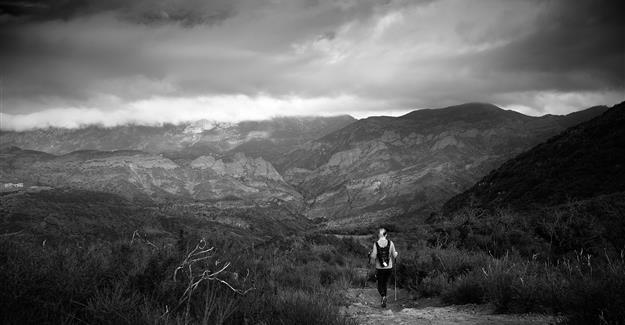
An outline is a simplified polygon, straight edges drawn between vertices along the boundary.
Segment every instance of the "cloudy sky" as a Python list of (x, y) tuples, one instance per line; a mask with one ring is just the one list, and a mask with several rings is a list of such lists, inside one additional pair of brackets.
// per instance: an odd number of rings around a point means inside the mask
[(625, 38), (624, 1), (582, 0), (472, 0), (247, 0), (0, 0), (0, 65), (2, 100), (0, 127), (7, 131), (49, 126), (74, 127), (91, 123), (105, 124), (178, 122), (203, 118), (221, 120), (259, 119), (279, 115), (320, 115), (351, 114), (356, 117), (401, 114), (414, 109), (440, 107), (473, 101), (490, 102), (531, 115), (561, 114), (598, 104), (613, 104), (625, 100)]

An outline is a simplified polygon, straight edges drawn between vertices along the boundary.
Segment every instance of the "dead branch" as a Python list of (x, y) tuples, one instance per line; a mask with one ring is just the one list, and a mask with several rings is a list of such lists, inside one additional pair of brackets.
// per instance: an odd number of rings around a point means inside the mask
[[(187, 255), (184, 259), (175, 269), (173, 275), (173, 280), (177, 282), (177, 276), (182, 271), (188, 279), (188, 283), (186, 288), (179, 300), (178, 307), (186, 302), (185, 317), (185, 325), (187, 322), (190, 309), (190, 301), (193, 294), (203, 281), (215, 281), (220, 283), (236, 294), (243, 295), (255, 288), (253, 287), (245, 289), (239, 289), (227, 281), (220, 277), (232, 264), (228, 262), (220, 264), (218, 260), (214, 262), (215, 269), (210, 268), (212, 263), (207, 263), (207, 261), (215, 257), (215, 247), (207, 248), (207, 243), (203, 238)], [(249, 277), (249, 269), (245, 278)]]

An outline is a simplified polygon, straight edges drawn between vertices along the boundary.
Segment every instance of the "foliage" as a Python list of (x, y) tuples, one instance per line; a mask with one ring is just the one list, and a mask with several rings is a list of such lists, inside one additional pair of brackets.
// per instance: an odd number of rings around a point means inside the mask
[[(215, 247), (205, 258), (191, 265), (192, 273), (186, 272), (190, 258), (201, 258), (205, 255), (189, 254), (186, 248), (188, 239), (182, 237), (178, 242), (183, 248), (157, 243), (147, 244), (145, 240), (98, 242), (83, 247), (73, 244), (45, 245), (3, 237), (0, 241), (0, 285), (3, 289), (0, 295), (0, 322), (4, 324), (45, 323), (77, 324), (86, 322), (94, 324), (246, 324), (251, 322), (257, 324), (351, 324), (337, 312), (342, 299), (335, 288), (349, 285), (353, 275), (348, 265), (342, 266), (335, 262), (329, 263), (316, 259), (305, 265), (294, 263), (294, 255), (312, 254), (316, 246), (305, 245), (290, 251), (280, 250), (279, 242), (262, 248), (215, 246), (224, 238), (213, 238), (201, 247)], [(198, 281), (198, 275), (207, 275), (204, 281)]]
[(431, 231), (425, 236), (431, 245), (454, 246), (475, 251), (485, 251), (497, 256), (502, 256), (509, 252), (515, 252), (527, 258), (538, 257), (543, 260), (554, 260), (583, 249), (594, 254), (602, 254), (605, 247), (612, 253), (616, 253), (625, 246), (625, 219), (621, 217), (625, 214), (625, 193), (617, 193), (612, 195), (600, 196), (589, 200), (572, 202), (557, 206), (539, 209), (531, 212), (516, 212), (504, 209), (491, 211), (478, 208), (465, 208), (454, 214), (450, 220), (430, 225)]
[(499, 312), (523, 313), (528, 312), (561, 313), (568, 316), (563, 322), (573, 324), (601, 323), (606, 324), (622, 324), (625, 320), (625, 313), (622, 307), (625, 303), (625, 260), (623, 250), (618, 254), (610, 254), (606, 249), (603, 255), (593, 255), (586, 251), (577, 251), (569, 257), (562, 257), (553, 262), (524, 258), (518, 255), (507, 254), (500, 257), (496, 257), (480, 252), (473, 252), (451, 247), (422, 247), (414, 254), (403, 259), (398, 270), (399, 283), (423, 297), (440, 296), (444, 302), (452, 304), (479, 303), (492, 303)]

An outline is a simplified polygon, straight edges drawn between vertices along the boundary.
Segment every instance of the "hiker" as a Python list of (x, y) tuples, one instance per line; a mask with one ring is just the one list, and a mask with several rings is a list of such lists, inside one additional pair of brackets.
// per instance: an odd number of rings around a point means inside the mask
[(370, 262), (375, 264), (376, 268), (377, 288), (381, 298), (382, 307), (385, 308), (387, 300), (387, 284), (394, 266), (394, 260), (397, 258), (398, 254), (392, 241), (391, 241), (386, 238), (387, 232), (385, 228), (381, 227), (378, 230), (378, 240), (374, 243), (373, 248), (370, 254)]

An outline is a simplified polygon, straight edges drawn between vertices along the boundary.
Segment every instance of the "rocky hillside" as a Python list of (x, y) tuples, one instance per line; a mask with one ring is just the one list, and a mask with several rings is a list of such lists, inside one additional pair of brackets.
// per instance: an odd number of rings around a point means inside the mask
[(318, 138), (341, 128), (355, 121), (350, 115), (329, 117), (283, 117), (260, 121), (247, 121), (236, 123), (227, 123), (204, 120), (176, 125), (168, 124), (161, 126), (126, 125), (108, 128), (97, 126), (88, 126), (78, 129), (49, 128), (22, 132), (0, 132), (0, 142), (3, 147), (15, 146), (25, 149), (35, 150), (58, 155), (80, 150), (98, 150), (102, 151), (121, 150), (139, 150), (153, 154), (164, 153), (167, 157), (192, 159), (203, 155), (230, 152), (242, 152), (251, 157), (262, 157), (268, 161), (274, 161), (283, 153), (304, 142)]
[(301, 195), (283, 180), (281, 176), (270, 163), (259, 157), (255, 158), (249, 157), (242, 153), (217, 157), (208, 155), (199, 157), (191, 161), (174, 161), (161, 155), (156, 155), (138, 151), (78, 151), (58, 156), (40, 152), (11, 147), (0, 151), (0, 178), (5, 182), (22, 182), (28, 185), (43, 185), (58, 188), (69, 188), (112, 193), (128, 198), (163, 201), (169, 199), (186, 199), (216, 201), (232, 201), (241, 206), (278, 201), (290, 205), (294, 210), (301, 207)]
[(443, 202), (467, 188), (500, 164), (565, 129), (567, 125), (574, 124), (602, 113), (608, 108), (597, 107), (565, 116), (530, 117), (513, 111), (507, 111), (491, 104), (471, 103), (447, 108), (419, 110), (400, 117), (373, 117), (360, 120), (321, 138), (299, 146), (277, 161), (276, 165), (286, 180), (301, 191), (309, 207), (307, 214), (309, 218), (326, 218), (330, 227), (360, 224), (416, 212), (423, 214), (430, 210), (437, 210)]
[(445, 204), (445, 210), (450, 213), (469, 206), (488, 208), (509, 207), (515, 210), (527, 210), (537, 207), (552, 206), (625, 191), (625, 102), (612, 107), (600, 116), (571, 128), (509, 161), (491, 172), (468, 190), (455, 197)]
[[(0, 181), (42, 185), (114, 193), (127, 198), (163, 201), (170, 200), (198, 200), (218, 203), (222, 206), (253, 206), (272, 204), (285, 204), (290, 211), (299, 212), (329, 227), (348, 227), (381, 221), (399, 216), (422, 216), (439, 209), (443, 202), (463, 191), (500, 164), (573, 125), (601, 114), (608, 108), (596, 107), (564, 116), (530, 117), (489, 104), (471, 103), (447, 108), (419, 110), (399, 117), (372, 117), (354, 122), (349, 116), (326, 118), (282, 118), (265, 121), (218, 124), (204, 121), (183, 125), (166, 125), (161, 127), (127, 126), (108, 129), (94, 126), (76, 130), (56, 129), (2, 133)], [(64, 153), (79, 148), (95, 148), (99, 150), (81, 150)], [(22, 145), (25, 149), (14, 147), (9, 144)]]

